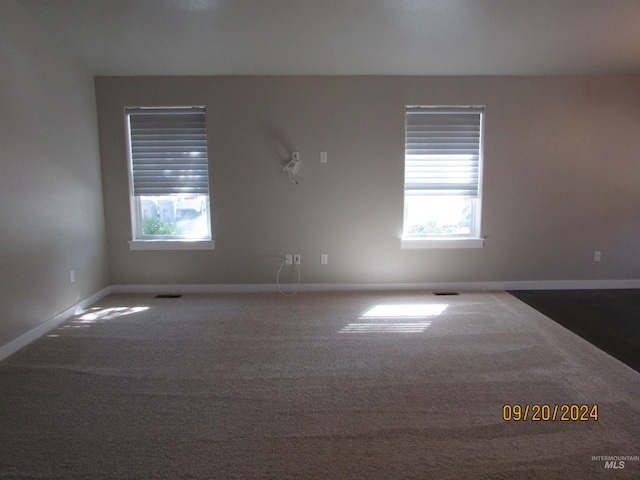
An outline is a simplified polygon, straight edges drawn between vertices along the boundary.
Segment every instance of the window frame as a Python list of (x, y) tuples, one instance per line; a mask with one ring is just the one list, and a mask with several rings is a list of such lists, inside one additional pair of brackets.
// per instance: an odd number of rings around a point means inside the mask
[[(125, 107), (125, 122), (128, 169), (130, 214), (132, 239), (128, 241), (131, 250), (206, 250), (215, 249), (215, 242), (212, 236), (212, 229), (210, 187), (207, 187), (206, 200), (206, 205), (202, 215), (206, 215), (207, 229), (207, 235), (200, 237), (186, 237), (182, 235), (156, 235), (144, 234), (142, 226), (143, 222), (142, 197), (149, 196), (170, 196), (165, 194), (136, 195), (134, 189), (134, 157), (132, 147), (131, 115), (138, 113), (166, 114), (171, 113), (202, 113), (205, 117), (204, 127), (206, 132), (206, 107), (201, 106), (157, 107)], [(207, 161), (207, 184), (210, 183), (208, 155), (208, 144), (205, 153)], [(183, 193), (190, 193), (188, 190)]]
[[(403, 164), (405, 171), (405, 183), (403, 187), (403, 223), (401, 239), (401, 249), (454, 248), (483, 248), (484, 240), (481, 236), (481, 220), (483, 188), (483, 163), (485, 110), (485, 106), (440, 106), (406, 105), (405, 110), (405, 155)], [(419, 113), (420, 109), (429, 114), (479, 114), (478, 165), (477, 192), (476, 196), (457, 194), (448, 195), (452, 198), (473, 198), (470, 216), (470, 232), (459, 234), (407, 234), (408, 200), (411, 196), (406, 184), (407, 166), (407, 154), (408, 114), (413, 113)], [(424, 195), (424, 198), (434, 198), (435, 196)]]

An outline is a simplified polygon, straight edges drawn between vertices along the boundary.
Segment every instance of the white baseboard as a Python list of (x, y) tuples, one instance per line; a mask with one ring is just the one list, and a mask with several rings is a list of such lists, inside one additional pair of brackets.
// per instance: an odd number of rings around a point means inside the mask
[(516, 281), (497, 283), (495, 285), (503, 285), (500, 290), (572, 290), (595, 289), (635, 289), (640, 288), (640, 279), (615, 279), (613, 280), (559, 280), (537, 281)]
[(0, 347), (0, 361), (16, 352), (30, 343), (44, 335), (58, 326), (58, 325), (72, 317), (89, 306), (95, 303), (110, 293), (111, 293), (111, 287), (107, 287), (95, 293), (78, 303), (53, 317), (29, 331), (6, 344)]
[[(461, 291), (537, 290), (596, 289), (613, 289), (640, 288), (640, 279), (627, 279), (625, 280), (566, 280), (532, 281), (476, 282), (393, 283), (370, 283), (364, 284), (348, 283), (302, 284), (298, 287), (298, 292), (331, 291), (399, 291), (403, 290), (416, 291), (440, 291), (444, 290)], [(173, 294), (181, 293), (261, 293), (278, 292), (277, 284), (178, 284), (164, 285), (114, 285), (110, 288), (112, 293)], [(280, 287), (286, 292), (295, 290), (296, 284), (284, 284)]]

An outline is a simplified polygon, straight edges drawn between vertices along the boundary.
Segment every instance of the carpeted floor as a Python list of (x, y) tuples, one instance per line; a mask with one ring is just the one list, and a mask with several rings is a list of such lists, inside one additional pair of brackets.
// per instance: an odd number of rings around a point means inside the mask
[[(157, 299), (150, 295), (109, 295), (97, 305), (0, 363), (0, 478), (129, 479), (461, 479), (640, 478), (640, 374), (503, 291), (442, 296), (414, 293), (300, 293), (291, 299), (275, 294), (186, 295), (175, 299)], [(536, 413), (544, 417), (560, 404), (556, 421), (532, 421), (536, 404), (551, 406)], [(518, 417), (518, 404), (526, 410), (527, 420), (503, 421), (503, 414)], [(582, 415), (587, 421), (559, 420)], [(589, 405), (587, 413), (570, 405)]]

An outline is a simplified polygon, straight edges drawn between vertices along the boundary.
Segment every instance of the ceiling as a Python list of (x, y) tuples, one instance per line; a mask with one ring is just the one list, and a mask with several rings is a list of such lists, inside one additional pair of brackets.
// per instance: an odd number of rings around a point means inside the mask
[(267, 75), (293, 74), (330, 75), (533, 75), (640, 73), (640, 0), (14, 0), (52, 35), (52, 39), (97, 75), (226, 75), (230, 74)]

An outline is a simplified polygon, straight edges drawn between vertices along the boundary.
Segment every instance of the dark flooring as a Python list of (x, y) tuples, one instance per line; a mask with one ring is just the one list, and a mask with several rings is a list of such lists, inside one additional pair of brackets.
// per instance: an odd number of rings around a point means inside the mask
[(640, 289), (613, 289), (611, 290), (533, 290), (509, 291), (509, 293), (614, 357), (640, 372)]

